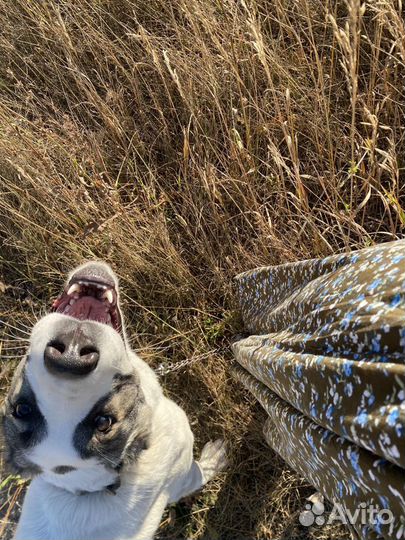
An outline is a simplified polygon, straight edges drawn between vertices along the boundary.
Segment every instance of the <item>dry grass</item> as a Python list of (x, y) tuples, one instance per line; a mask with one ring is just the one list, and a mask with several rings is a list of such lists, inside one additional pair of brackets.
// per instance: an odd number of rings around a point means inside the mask
[[(160, 538), (227, 539), (347, 538), (348, 533), (338, 528), (301, 530), (296, 519), (311, 488), (288, 469), (261, 441), (262, 411), (229, 376), (229, 338), (241, 329), (233, 304), (231, 282), (234, 274), (261, 264), (273, 264), (352, 249), (399, 237), (405, 226), (403, 167), (405, 35), (401, 0), (259, 0), (12, 0), (0, 0), (0, 213), (1, 265), (0, 312), (5, 325), (1, 386), (4, 391), (13, 364), (29, 328), (61, 286), (64, 273), (77, 263), (95, 257), (109, 260), (121, 277), (132, 343), (153, 366), (202, 355), (193, 365), (163, 377), (167, 391), (188, 410), (199, 444), (222, 432), (231, 442), (232, 467), (198, 497), (167, 511)], [(4, 486), (1, 512), (13, 520), (18, 481)]]

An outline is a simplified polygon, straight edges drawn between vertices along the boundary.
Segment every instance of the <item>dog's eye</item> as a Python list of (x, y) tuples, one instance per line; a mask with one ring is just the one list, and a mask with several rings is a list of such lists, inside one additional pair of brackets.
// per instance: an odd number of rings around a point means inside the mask
[(26, 403), (18, 403), (14, 408), (13, 412), (13, 416), (19, 419), (22, 419), (27, 417), (32, 413), (32, 409), (30, 405)]
[(108, 431), (111, 427), (113, 423), (113, 419), (111, 416), (105, 415), (100, 415), (95, 418), (95, 426), (97, 430), (104, 433)]

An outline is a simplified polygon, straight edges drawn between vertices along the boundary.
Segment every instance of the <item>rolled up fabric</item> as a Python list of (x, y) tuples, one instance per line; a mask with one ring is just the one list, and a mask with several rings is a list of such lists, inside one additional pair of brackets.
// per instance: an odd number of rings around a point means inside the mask
[(394, 516), (388, 524), (371, 516), (368, 523), (352, 523), (362, 538), (405, 539), (405, 241), (398, 241), (347, 254), (271, 267), (262, 267), (236, 276), (239, 300), (245, 327), (252, 335), (235, 343), (232, 348), (240, 367), (234, 374), (259, 400), (269, 415), (264, 431), (270, 446), (307, 479), (329, 500), (340, 503), (351, 513), (366, 506), (389, 511)]

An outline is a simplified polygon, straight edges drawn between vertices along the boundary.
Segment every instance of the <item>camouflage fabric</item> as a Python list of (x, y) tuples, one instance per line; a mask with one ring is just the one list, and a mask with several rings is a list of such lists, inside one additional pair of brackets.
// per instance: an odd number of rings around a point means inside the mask
[(367, 523), (353, 523), (361, 538), (405, 539), (405, 241), (401, 240), (347, 254), (271, 267), (264, 267), (243, 273), (236, 277), (241, 310), (246, 329), (252, 335), (235, 343), (233, 349), (239, 365), (234, 374), (259, 400), (269, 415), (264, 431), (267, 442), (292, 467), (304, 475), (328, 500), (341, 502), (349, 512), (368, 507), (390, 511), (369, 516)]

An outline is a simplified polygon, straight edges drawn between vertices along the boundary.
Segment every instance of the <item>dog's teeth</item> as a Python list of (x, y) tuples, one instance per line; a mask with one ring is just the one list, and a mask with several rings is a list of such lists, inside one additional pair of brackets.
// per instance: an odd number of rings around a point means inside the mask
[(107, 299), (107, 300), (110, 304), (113, 303), (114, 298), (113, 293), (109, 288), (103, 295), (103, 298)]
[(77, 283), (76, 283), (72, 285), (67, 292), (67, 293), (69, 296), (76, 292), (80, 292), (80, 285)]

